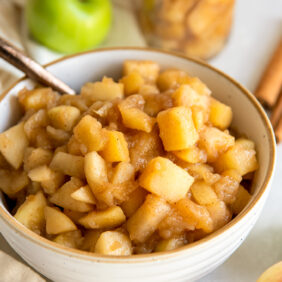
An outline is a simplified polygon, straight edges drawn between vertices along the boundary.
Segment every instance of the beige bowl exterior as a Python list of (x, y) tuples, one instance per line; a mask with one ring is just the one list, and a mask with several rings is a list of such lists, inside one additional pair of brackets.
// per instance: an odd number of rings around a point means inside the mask
[[(192, 281), (200, 278), (213, 270), (221, 264), (239, 247), (255, 224), (261, 212), (270, 189), (275, 163), (275, 140), (270, 123), (262, 108), (251, 93), (226, 75), (207, 64), (167, 52), (149, 49), (131, 48), (119, 48), (115, 49), (106, 49), (83, 53), (65, 58), (50, 64), (47, 69), (78, 91), (85, 82), (99, 79), (105, 74), (116, 78), (120, 77), (122, 62), (127, 59), (144, 60), (152, 60), (158, 62), (162, 68), (180, 68), (192, 75), (197, 76), (207, 84), (216, 98), (231, 106), (234, 114), (232, 126), (242, 134), (255, 141), (260, 166), (255, 176), (252, 199), (242, 212), (228, 224), (216, 232), (199, 241), (173, 251), (155, 254), (142, 255), (127, 257), (106, 257), (66, 248), (49, 241), (35, 234), (16, 221), (9, 213), (3, 203), (3, 198), (0, 194), (0, 231), (11, 246), (25, 261), (45, 276), (55, 281), (65, 282), (78, 281), (104, 281), (108, 282), (151, 281)], [(19, 108), (15, 97), (20, 89), (24, 87), (31, 88), (35, 85), (28, 79), (23, 79), (18, 82), (0, 97), (0, 132), (6, 129), (17, 121), (19, 117)]]

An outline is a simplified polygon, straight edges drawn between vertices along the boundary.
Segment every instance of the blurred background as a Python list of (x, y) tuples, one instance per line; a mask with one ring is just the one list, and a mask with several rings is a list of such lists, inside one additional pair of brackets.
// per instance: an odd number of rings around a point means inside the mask
[[(254, 91), (268, 62), (282, 35), (282, 0), (276, 0), (111, 0), (0, 0), (0, 35), (8, 40), (41, 64), (47, 63), (67, 54), (104, 47), (133, 46), (145, 47), (150, 46), (174, 51), (207, 61), (214, 66), (224, 71), (252, 91)], [(282, 170), (282, 148), (281, 143), (278, 147), (278, 165), (272, 191), (262, 216), (250, 235), (245, 242), (229, 260), (214, 272), (201, 280), (202, 282), (213, 281), (254, 281), (269, 266), (282, 259), (282, 226), (281, 215), (282, 211), (281, 204), (276, 200), (282, 198), (281, 180)], [(23, 74), (0, 59), (0, 92), (9, 86)], [(0, 249), (21, 261), (19, 257), (11, 250), (0, 234)]]

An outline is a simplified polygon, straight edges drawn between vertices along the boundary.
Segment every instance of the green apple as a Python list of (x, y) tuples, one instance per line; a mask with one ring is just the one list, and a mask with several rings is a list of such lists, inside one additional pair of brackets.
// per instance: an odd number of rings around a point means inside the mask
[(28, 0), (26, 8), (26, 17), (29, 30), (32, 35), (36, 40), (50, 48), (63, 53), (73, 53), (88, 50), (98, 45), (106, 36), (110, 28), (112, 15), (112, 9), (110, 0)]

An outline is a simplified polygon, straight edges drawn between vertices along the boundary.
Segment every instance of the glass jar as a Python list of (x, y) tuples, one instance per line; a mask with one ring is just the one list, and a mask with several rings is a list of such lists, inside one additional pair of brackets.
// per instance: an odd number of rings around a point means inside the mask
[(232, 22), (234, 4), (235, 0), (140, 0), (138, 8), (138, 16), (141, 28), (149, 45), (155, 47), (181, 52), (189, 56), (204, 59), (208, 59), (217, 54), (223, 47), (229, 34), (231, 28)]

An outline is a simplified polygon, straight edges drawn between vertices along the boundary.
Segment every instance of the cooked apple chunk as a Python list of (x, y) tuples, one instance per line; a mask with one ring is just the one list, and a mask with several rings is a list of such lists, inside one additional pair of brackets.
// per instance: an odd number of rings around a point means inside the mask
[(108, 255), (118, 255), (116, 256), (131, 255), (132, 253), (132, 249), (131, 242), (127, 235), (123, 234), (122, 232), (116, 231), (106, 231), (101, 234), (97, 241), (95, 248), (95, 252), (99, 254)]
[(251, 197), (250, 193), (241, 185), (240, 185), (238, 189), (238, 191), (236, 195), (236, 199), (235, 202), (233, 202), (231, 206), (231, 210), (236, 214), (239, 214), (244, 208), (248, 203), (250, 201)]
[(55, 105), (59, 98), (59, 95), (50, 88), (37, 88), (33, 90), (27, 90), (25, 87), (24, 89), (20, 91), (18, 96), (20, 104), (24, 107), (26, 111), (31, 110), (29, 109), (38, 110), (43, 108), (47, 108)]
[(24, 130), (24, 123), (18, 123), (20, 124), (14, 126), (0, 134), (0, 151), (8, 162), (16, 169), (18, 169), (21, 165), (23, 161), (24, 156), (24, 152), (28, 145), (28, 140)]
[(28, 185), (29, 181), (28, 177), (26, 172), (20, 171), (0, 170), (0, 180), (1, 178), (0, 185), (0, 190), (1, 190), (11, 198), (14, 198), (18, 192), (25, 188)]
[(123, 133), (118, 131), (107, 131), (107, 141), (101, 153), (101, 154), (106, 161), (110, 162), (114, 162), (129, 161), (129, 156), (128, 145), (126, 141)]
[(132, 241), (141, 243), (146, 241), (153, 233), (157, 229), (159, 224), (164, 218), (170, 210), (170, 205), (163, 199), (155, 195), (149, 194), (146, 198), (145, 202), (142, 205), (127, 221), (127, 229), (130, 235)]
[(93, 209), (93, 205), (79, 201), (76, 200), (71, 197), (71, 194), (77, 190), (79, 188), (83, 186), (83, 182), (76, 178), (72, 178), (71, 180), (67, 182), (60, 188), (49, 198), (50, 202), (64, 208), (80, 212), (87, 212)]
[(40, 234), (43, 230), (45, 223), (44, 210), (47, 205), (47, 202), (45, 197), (41, 191), (40, 191), (34, 195), (29, 195), (26, 199), (24, 203), (20, 206), (15, 215), (15, 218), (24, 225), (28, 228), (36, 233)]
[(88, 153), (85, 157), (84, 169), (87, 181), (94, 195), (100, 192), (103, 187), (104, 183), (108, 182), (107, 169), (106, 163), (104, 159), (96, 152), (90, 152), (92, 153)]
[(157, 157), (150, 161), (140, 177), (139, 180), (140, 185), (149, 191), (165, 199), (170, 202), (176, 202), (184, 197), (187, 193), (194, 180), (187, 172), (169, 160), (165, 158), (161, 157)]
[(218, 198), (216, 194), (210, 185), (207, 184), (203, 181), (198, 181), (194, 183), (193, 184), (191, 187), (192, 196), (198, 204), (203, 205), (211, 204), (218, 201)]
[(80, 249), (81, 246), (83, 242), (83, 238), (80, 230), (75, 230), (73, 231), (67, 232), (57, 235), (53, 241), (57, 243), (66, 247), (78, 249)]
[(79, 223), (86, 228), (92, 229), (107, 228), (112, 228), (120, 226), (123, 222), (125, 222), (126, 218), (122, 210), (119, 206), (114, 206), (102, 211), (93, 211), (88, 214), (80, 219)]
[(186, 199), (182, 199), (176, 203), (176, 208), (180, 215), (182, 216), (184, 221), (191, 225), (194, 225), (196, 229), (201, 229), (206, 232), (209, 233), (213, 231), (213, 222), (206, 207), (204, 206), (199, 205), (195, 203), (188, 198), (184, 198)]
[(235, 142), (235, 138), (227, 133), (224, 132), (216, 128), (212, 127), (207, 127), (203, 128), (200, 134), (199, 146), (203, 148), (207, 153), (207, 158), (208, 162), (214, 162), (219, 156), (221, 154), (225, 152), (231, 147), (233, 146)]
[(45, 165), (49, 165), (52, 160), (53, 156), (53, 154), (51, 150), (49, 150), (41, 148), (36, 148), (28, 147), (27, 149), (26, 147), (24, 158), (24, 170), (26, 171), (30, 171), (30, 170), (39, 166)]
[(80, 156), (77, 156), (69, 154), (63, 152), (59, 152), (54, 155), (54, 156), (50, 164), (50, 168), (56, 171), (64, 174), (82, 179), (85, 178), (84, 169), (84, 157)]
[(120, 110), (121, 112), (123, 123), (126, 127), (147, 132), (151, 132), (154, 125), (156, 121), (155, 118), (151, 117), (141, 110), (137, 108), (124, 108), (126, 109), (121, 108)]
[(232, 108), (222, 103), (215, 99), (212, 99), (211, 101), (209, 119), (210, 121), (213, 125), (214, 126), (222, 130), (223, 130), (227, 129), (230, 125), (232, 120)]
[(59, 234), (61, 233), (73, 231), (77, 229), (76, 225), (72, 222), (73, 221), (62, 212), (59, 209), (51, 207), (45, 207), (44, 211), (46, 223), (46, 230), (47, 234)]
[(252, 141), (244, 139), (236, 140), (235, 145), (230, 148), (227, 152), (220, 156), (215, 164), (215, 168), (219, 171), (227, 170), (230, 169), (234, 169), (238, 171), (242, 176), (254, 171), (258, 168), (258, 164), (256, 156), (256, 152), (254, 148), (254, 144)]
[(160, 68), (158, 64), (152, 61), (142, 61), (132, 60), (128, 60), (124, 62), (123, 67), (123, 74), (126, 75), (131, 74), (129, 73), (135, 72), (139, 73), (144, 79), (151, 82), (155, 82), (159, 73)]
[(197, 141), (199, 137), (194, 125), (192, 117), (191, 109), (184, 107), (174, 107), (167, 110), (160, 112), (157, 117), (157, 121), (160, 129), (160, 136), (162, 140), (164, 147), (166, 151), (174, 151), (186, 149), (194, 145)]
[(140, 73), (139, 73), (135, 71), (130, 73), (126, 76), (121, 79), (120, 82), (123, 83), (124, 87), (124, 92), (126, 96), (138, 93), (142, 85), (145, 83), (143, 78)]
[(82, 87), (81, 92), (82, 97), (86, 98), (87, 100), (91, 102), (100, 101), (108, 101), (112, 100), (116, 98), (123, 98), (124, 86), (122, 83), (116, 83), (110, 78), (104, 77), (102, 81), (100, 83), (100, 81), (92, 83), (87, 83)]
[(83, 144), (87, 147), (88, 152), (94, 151), (98, 151), (102, 149), (105, 143), (105, 137), (103, 132), (101, 123), (97, 121), (98, 120), (89, 115), (85, 115), (79, 122), (74, 129), (74, 136), (78, 142), (82, 143)]
[(70, 106), (63, 105), (51, 108), (48, 112), (48, 116), (50, 120), (52, 126), (58, 129), (69, 131), (71, 130), (78, 120), (80, 116), (80, 110), (75, 107), (71, 106)]
[(74, 199), (83, 202), (91, 204), (96, 204), (96, 201), (92, 192), (88, 185), (84, 186), (83, 186), (77, 190), (72, 193), (71, 196)]

